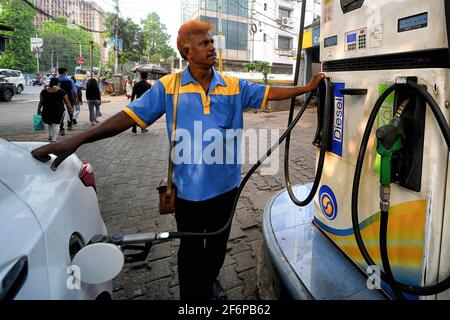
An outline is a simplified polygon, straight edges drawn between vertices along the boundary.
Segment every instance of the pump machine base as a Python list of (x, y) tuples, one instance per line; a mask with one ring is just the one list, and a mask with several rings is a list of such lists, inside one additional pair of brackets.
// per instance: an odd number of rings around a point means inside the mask
[[(275, 270), (283, 287), (292, 299), (343, 300), (382, 300), (387, 299), (380, 290), (369, 290), (367, 286), (367, 279), (355, 265), (313, 224), (314, 212), (314, 202), (303, 208), (297, 207), (290, 199), (286, 190), (284, 189), (273, 196), (266, 205), (262, 222), (264, 240), (270, 262)], [(304, 199), (310, 191), (312, 184), (294, 186), (294, 193), (300, 199)]]

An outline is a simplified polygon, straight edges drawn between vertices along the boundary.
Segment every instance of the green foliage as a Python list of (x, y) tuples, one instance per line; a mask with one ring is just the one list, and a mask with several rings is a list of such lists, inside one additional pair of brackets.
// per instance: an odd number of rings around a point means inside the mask
[(145, 20), (141, 21), (143, 25), (144, 36), (145, 44), (145, 51), (148, 61), (149, 62), (158, 63), (162, 60), (172, 57), (175, 57), (176, 55), (175, 51), (169, 46), (170, 37), (168, 33), (165, 25), (161, 23), (160, 18), (157, 13), (153, 12), (148, 14)]
[(4, 34), (12, 37), (7, 41), (5, 50), (0, 56), (0, 67), (4, 68), (17, 69), (23, 72), (28, 73), (35, 72), (36, 66), (35, 59), (30, 47), (30, 38), (35, 36), (35, 29), (33, 25), (34, 11), (22, 1), (18, 0), (1, 0), (0, 21), (14, 28), (16, 30), (12, 32), (4, 32)]
[(263, 74), (263, 79), (262, 79), (266, 85), (270, 85), (272, 83), (271, 82), (268, 76), (272, 71), (272, 69), (269, 62), (263, 61), (259, 61), (257, 62), (243, 63), (242, 65), (244, 69), (248, 72), (258, 72)]
[[(168, 35), (166, 27), (161, 23), (158, 15), (155, 12), (148, 14), (147, 18), (141, 21), (142, 27), (133, 22), (131, 18), (125, 19), (119, 17), (118, 23), (119, 27), (118, 32), (118, 37), (124, 40), (124, 50), (119, 55), (119, 67), (122, 74), (128, 74), (130, 68), (135, 62), (140, 63), (154, 63), (159, 64), (161, 60), (176, 56), (175, 52), (169, 45), (170, 36)], [(113, 13), (108, 13), (105, 24), (107, 32), (105, 36), (110, 38), (116, 37), (117, 21), (117, 15)], [(109, 55), (108, 66), (114, 68), (114, 50)]]
[(42, 70), (51, 71), (52, 60), (52, 50), (53, 52), (54, 60), (53, 64), (56, 68), (56, 59), (58, 59), (58, 64), (61, 68), (63, 66), (69, 69), (69, 73), (72, 75), (77, 64), (76, 58), (80, 55), (80, 42), (81, 44), (82, 54), (85, 58), (83, 66), (90, 66), (89, 52), (90, 41), (94, 41), (93, 59), (93, 66), (99, 67), (100, 62), (100, 55), (98, 45), (94, 40), (92, 34), (84, 30), (74, 26), (68, 25), (64, 19), (61, 19), (61, 22), (49, 21), (44, 22), (42, 29), (39, 30), (39, 36), (43, 38), (44, 44), (44, 51), (41, 55), (40, 64)]
[[(125, 20), (125, 19), (119, 17), (119, 38), (124, 40), (124, 51), (119, 54), (119, 60), (120, 68), (123, 69), (123, 66), (128, 62), (139, 62), (141, 57), (143, 56), (144, 48), (144, 36), (141, 27), (135, 23), (129, 18)], [(107, 33), (104, 35), (108, 38), (115, 37), (117, 21), (117, 15), (112, 13), (108, 13), (105, 22)], [(113, 69), (114, 66), (114, 52), (112, 52), (109, 57), (108, 66)]]

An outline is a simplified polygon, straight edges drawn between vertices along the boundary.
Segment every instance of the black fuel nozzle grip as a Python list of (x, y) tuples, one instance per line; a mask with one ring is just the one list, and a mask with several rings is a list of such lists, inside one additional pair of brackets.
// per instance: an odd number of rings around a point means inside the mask
[(377, 129), (376, 134), (376, 136), (379, 142), (387, 149), (391, 149), (395, 143), (401, 135), (401, 129), (397, 126), (390, 124), (388, 124)]
[[(324, 119), (325, 105), (327, 90), (326, 86), (325, 81), (321, 81), (316, 91), (316, 95), (318, 99), (317, 112), (317, 127), (314, 139), (313, 140), (313, 145), (319, 148), (321, 148), (324, 137), (323, 138), (324, 130)], [(333, 84), (331, 84), (328, 90), (332, 90)], [(331, 126), (331, 121), (332, 117), (330, 117), (330, 123), (326, 125)], [(332, 130), (329, 130), (330, 137), (332, 134)], [(331, 139), (328, 140), (331, 141)]]
[[(99, 243), (110, 243), (120, 247), (124, 255), (125, 263), (141, 262), (146, 260), (152, 246), (154, 240), (158, 240), (157, 234), (153, 233), (146, 233), (131, 235), (125, 235), (124, 232), (119, 230), (115, 232), (109, 236), (98, 234), (92, 237), (89, 242), (88, 245)], [(132, 253), (128, 252), (131, 251)]]
[[(126, 263), (141, 262), (146, 260), (152, 246), (152, 243), (146, 243), (142, 245), (127, 245), (121, 246), (122, 251), (124, 252), (125, 262)], [(131, 251), (129, 250), (136, 252), (138, 253), (125, 253), (125, 251)]]

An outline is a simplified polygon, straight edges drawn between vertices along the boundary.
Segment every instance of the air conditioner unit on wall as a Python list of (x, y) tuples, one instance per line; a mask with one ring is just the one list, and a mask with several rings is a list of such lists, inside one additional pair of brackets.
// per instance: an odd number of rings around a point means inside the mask
[(289, 26), (293, 23), (292, 22), (291, 18), (287, 17), (283, 17), (282, 19), (281, 17), (281, 24), (284, 26)]

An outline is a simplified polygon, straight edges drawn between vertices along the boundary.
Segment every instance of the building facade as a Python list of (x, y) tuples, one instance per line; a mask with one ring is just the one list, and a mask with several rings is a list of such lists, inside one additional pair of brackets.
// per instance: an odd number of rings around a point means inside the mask
[[(38, 8), (55, 17), (65, 17), (70, 24), (72, 22), (93, 30), (104, 30), (104, 18), (105, 14), (104, 10), (92, 1), (70, 0), (33, 0), (34, 5)], [(34, 24), (37, 28), (41, 27), (43, 22), (50, 20), (50, 18), (38, 12), (34, 20)]]
[[(253, 61), (267, 61), (271, 63), (274, 74), (293, 74), (297, 50), (298, 34), (301, 9), (301, 1), (293, 0), (183, 0), (182, 7), (182, 14), (183, 22), (193, 18), (211, 22), (214, 26), (213, 35), (219, 34), (220, 20), (222, 24), (222, 33), (225, 37), (226, 43), (226, 49), (223, 54), (224, 64), (224, 70), (231, 71), (242, 71), (242, 63)], [(321, 11), (320, 0), (307, 0), (306, 24), (311, 23), (314, 17)]]
[(248, 6), (248, 0), (183, 0), (182, 5), (182, 16), (183, 22), (192, 19), (198, 19), (210, 22), (214, 25), (213, 35), (218, 35), (220, 31), (225, 37), (225, 45), (226, 49), (223, 53), (223, 61), (224, 69), (230, 71), (240, 69), (242, 63), (250, 60), (250, 54), (249, 35), (251, 23), (251, 10)]
[(251, 43), (253, 49), (252, 58), (257, 61), (268, 61), (272, 63), (272, 67), (273, 73), (286, 74), (292, 74), (295, 66), (295, 60), (297, 52), (298, 32), (300, 13), (300, 6), (297, 1), (285, 0), (258, 0), (253, 2), (253, 21)]
[[(33, 0), (34, 5), (38, 8), (55, 17), (65, 17), (69, 23), (73, 23), (91, 30), (100, 31), (105, 30), (105, 21), (106, 13), (95, 1), (68, 0)], [(107, 60), (107, 52), (105, 49), (104, 44), (105, 40), (103, 34), (99, 32), (92, 32), (95, 41), (99, 46), (101, 53), (102, 64), (105, 64)], [(52, 20), (50, 18), (38, 12), (37, 12), (34, 20), (34, 24), (38, 30), (45, 21)]]

